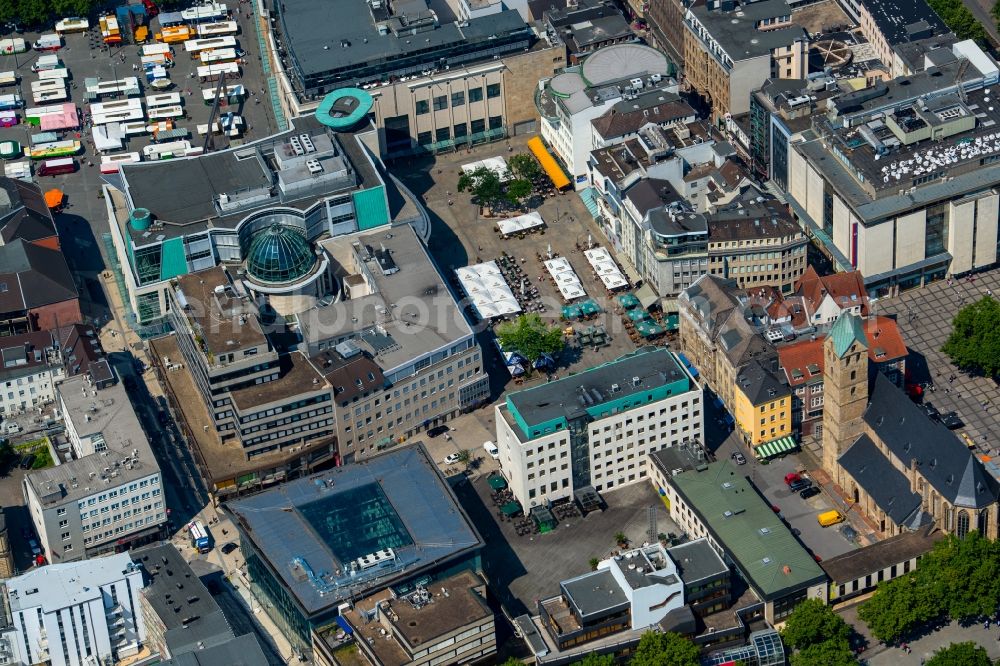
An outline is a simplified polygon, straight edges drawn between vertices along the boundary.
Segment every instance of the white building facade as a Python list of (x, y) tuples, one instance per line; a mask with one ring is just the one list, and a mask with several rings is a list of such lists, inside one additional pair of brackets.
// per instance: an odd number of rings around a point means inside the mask
[(579, 374), (508, 395), (506, 402), (496, 407), (496, 443), (500, 452), (500, 467), (512, 491), (526, 511), (535, 506), (573, 497), (575, 491), (591, 486), (598, 491), (609, 490), (647, 478), (646, 455), (652, 451), (701, 438), (703, 427), (702, 393), (700, 387), (668, 350), (647, 348)]
[(22, 666), (47, 662), (53, 666), (83, 666), (111, 664), (138, 653), (145, 638), (145, 628), (139, 608), (139, 593), (143, 586), (142, 570), (127, 554), (121, 554), (75, 563), (45, 566), (7, 581), (6, 590), (17, 642), (17, 650)]

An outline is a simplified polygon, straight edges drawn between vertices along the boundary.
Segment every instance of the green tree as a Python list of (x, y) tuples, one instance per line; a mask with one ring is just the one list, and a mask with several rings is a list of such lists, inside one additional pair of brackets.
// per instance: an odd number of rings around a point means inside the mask
[(508, 159), (509, 168), (513, 176), (516, 178), (532, 181), (541, 176), (542, 172), (541, 166), (535, 158), (530, 154), (522, 153), (513, 156)]
[(20, 25), (36, 25), (48, 21), (51, 17), (51, 8), (46, 0), (17, 0), (16, 4), (16, 12), (13, 17)]
[(972, 14), (970, 10), (963, 4), (962, 0), (927, 0), (927, 4), (939, 15), (944, 23), (961, 39), (971, 39), (981, 42), (985, 42), (987, 38), (985, 28)]
[(1000, 303), (989, 295), (961, 309), (952, 322), (953, 330), (942, 349), (956, 365), (964, 369), (975, 370), (994, 377), (1000, 374)]
[(954, 643), (937, 651), (927, 663), (927, 666), (991, 666), (992, 662), (986, 650), (974, 642)]
[(532, 194), (533, 188), (531, 181), (521, 179), (516, 179), (509, 181), (506, 185), (505, 199), (512, 205), (520, 205), (522, 201)]
[(791, 666), (856, 666), (858, 662), (850, 647), (846, 638), (838, 638), (812, 643), (803, 649), (792, 654), (790, 660)]
[(637, 648), (630, 662), (630, 666), (700, 666), (700, 651), (694, 643), (673, 632), (645, 632), (641, 638)]
[(563, 349), (565, 344), (562, 331), (558, 326), (547, 326), (536, 313), (519, 316), (516, 321), (497, 326), (495, 332), (501, 344), (505, 350), (519, 353), (532, 363), (540, 358), (543, 354), (556, 355)]
[(831, 608), (817, 599), (807, 599), (797, 605), (787, 620), (784, 628), (781, 633), (784, 640), (788, 645), (796, 649), (802, 650), (810, 646), (830, 640), (842, 640), (846, 642), (850, 635), (851, 629), (841, 617), (833, 612)]
[(524, 666), (524, 662), (513, 657), (510, 657), (504, 661), (500, 666)]
[(575, 662), (574, 666), (613, 666), (614, 662), (614, 659), (612, 655), (599, 655), (595, 653), (589, 653), (581, 661)]
[(470, 173), (463, 172), (458, 181), (457, 188), (459, 192), (469, 192), (482, 206), (492, 206), (503, 198), (503, 194), (500, 177), (495, 171), (482, 165)]
[(872, 634), (881, 641), (893, 642), (904, 635), (918, 624), (941, 616), (940, 602), (935, 593), (920, 586), (914, 576), (908, 575), (897, 579), (881, 583), (872, 597), (859, 608), (858, 615), (868, 626)]
[(458, 458), (458, 462), (462, 464), (467, 468), (471, 465), (472, 461), (472, 455), (470, 450), (466, 449), (461, 449), (457, 454)]

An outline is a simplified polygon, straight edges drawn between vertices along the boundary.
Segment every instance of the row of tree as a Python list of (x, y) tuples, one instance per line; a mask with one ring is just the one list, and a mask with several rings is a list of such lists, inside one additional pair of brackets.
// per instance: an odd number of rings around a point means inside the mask
[[(113, 8), (117, 3), (112, 3), (105, 0), (0, 0), (0, 23), (14, 23), (21, 29), (46, 25), (59, 18), (77, 16), (91, 16), (99, 11)], [(169, 7), (182, 4), (183, 0), (155, 0), (158, 6)]]
[(894, 642), (906, 637), (922, 625), (949, 619), (958, 621), (996, 616), (1000, 593), (1000, 543), (982, 537), (974, 530), (961, 540), (952, 535), (936, 544), (933, 550), (922, 558), (917, 569), (893, 580), (881, 583), (871, 598), (859, 608), (859, 617), (867, 623), (872, 635), (885, 642)]
[(983, 44), (987, 41), (987, 33), (981, 22), (976, 19), (968, 8), (964, 5), (963, 0), (927, 0), (928, 5), (940, 16), (949, 29), (953, 31), (959, 39), (972, 39)]
[(515, 206), (521, 205), (531, 194), (534, 188), (533, 183), (542, 173), (540, 165), (535, 158), (527, 154), (517, 154), (508, 159), (509, 172), (503, 175), (490, 168), (482, 166), (469, 173), (463, 173), (459, 178), (457, 188), (459, 192), (469, 192), (481, 206), (492, 207), (502, 202)]

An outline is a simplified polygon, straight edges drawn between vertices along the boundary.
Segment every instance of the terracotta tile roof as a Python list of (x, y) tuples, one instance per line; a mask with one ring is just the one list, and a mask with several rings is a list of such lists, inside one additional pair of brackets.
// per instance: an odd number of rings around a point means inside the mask
[[(779, 364), (783, 371), (790, 386), (799, 386), (821, 375), (824, 369), (823, 336), (812, 340), (805, 340), (778, 347)], [(881, 316), (864, 320), (864, 327), (868, 345), (869, 360), (873, 362), (882, 363), (900, 359), (908, 355), (908, 350), (902, 338), (895, 320)]]
[(821, 302), (826, 294), (832, 295), (837, 305), (843, 307), (852, 302), (852, 296), (862, 301), (861, 312), (862, 316), (867, 316), (869, 312), (869, 305), (866, 291), (860, 271), (843, 272), (825, 276), (819, 276), (813, 267), (809, 266), (796, 284), (795, 294), (803, 296), (810, 312), (814, 312)]

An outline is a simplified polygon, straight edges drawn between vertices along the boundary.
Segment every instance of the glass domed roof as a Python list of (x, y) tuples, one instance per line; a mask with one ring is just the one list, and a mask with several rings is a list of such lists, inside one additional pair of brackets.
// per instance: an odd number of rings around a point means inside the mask
[(249, 247), (246, 264), (249, 275), (256, 280), (265, 283), (285, 283), (294, 281), (308, 274), (314, 266), (315, 257), (308, 242), (303, 236), (292, 229), (275, 222), (269, 228), (256, 234)]

